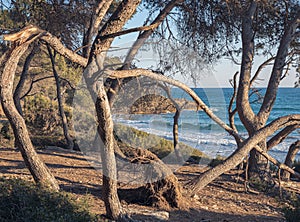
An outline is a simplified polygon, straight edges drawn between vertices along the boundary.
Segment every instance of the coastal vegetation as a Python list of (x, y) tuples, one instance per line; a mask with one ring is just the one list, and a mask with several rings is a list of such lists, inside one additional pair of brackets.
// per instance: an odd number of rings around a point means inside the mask
[[(101, 196), (107, 219), (119, 221), (131, 221), (131, 216), (121, 198), (121, 173), (128, 172), (125, 177), (136, 173), (145, 183), (138, 187), (127, 187), (129, 195), (141, 197), (136, 202), (166, 210), (175, 209), (187, 212), (192, 198), (201, 203), (200, 193), (214, 181), (230, 171), (238, 171), (237, 177), (243, 177), (244, 192), (255, 192), (261, 188), (278, 192), (290, 207), (285, 208), (286, 219), (299, 221), (299, 186), (300, 172), (292, 165), (300, 146), (299, 137), (290, 145), (288, 154), (283, 164), (270, 155), (269, 151), (299, 129), (300, 123), (300, 113), (292, 113), (269, 122), (280, 83), (292, 71), (299, 72), (300, 6), (299, 1), (265, 1), (255, 0), (237, 1), (233, 0), (207, 1), (174, 0), (166, 1), (147, 0), (49, 1), (19, 0), (15, 1), (1, 1), (0, 26), (1, 35), (0, 84), (1, 113), (0, 132), (2, 153), (9, 146), (14, 146), (19, 152), (36, 185), (17, 179), (1, 179), (1, 202), (9, 205), (9, 213), (1, 211), (1, 219), (18, 220), (21, 215), (28, 218), (71, 221), (75, 218), (93, 222), (96, 216), (89, 213), (85, 207), (61, 193), (61, 177), (53, 172), (49, 166), (62, 163), (46, 164), (39, 154), (37, 148), (42, 148), (45, 153), (50, 146), (63, 147), (66, 153), (94, 151), (93, 157), (100, 157), (89, 161), (101, 166)], [(210, 158), (197, 150), (179, 142), (178, 121), (184, 106), (203, 112), (217, 125), (234, 138), (237, 149), (229, 156), (216, 159), (202, 171), (196, 171), (187, 183), (180, 183), (177, 171), (171, 168), (176, 165), (188, 166)], [(200, 77), (199, 71), (223, 58), (227, 58), (240, 65), (240, 70), (234, 74), (231, 81), (233, 92), (228, 109), (228, 121), (221, 119), (189, 86), (175, 79), (178, 74), (183, 78), (191, 78), (196, 84)], [(172, 133), (173, 141), (113, 122), (113, 113), (120, 114), (128, 112), (132, 114), (151, 114), (174, 113)], [(125, 56), (111, 56), (109, 52), (114, 51), (113, 41), (131, 33), (136, 33), (136, 39), (128, 49)], [(160, 62), (154, 67), (147, 67), (143, 64), (135, 63), (138, 52), (147, 48), (158, 53)], [(266, 66), (271, 66), (265, 95), (260, 96), (259, 101), (252, 101), (252, 95), (258, 93), (255, 84)], [(148, 14), (142, 26), (132, 28), (125, 26), (138, 12), (140, 8)], [(191, 101), (173, 100), (169, 87), (178, 87), (191, 97)], [(295, 200), (291, 202), (291, 194), (284, 186), (283, 181), (296, 186)], [(235, 122), (238, 117), (246, 130), (246, 136), (238, 131)], [(255, 56), (262, 56), (267, 59), (254, 70)], [(259, 111), (255, 112), (252, 105), (259, 102)], [(39, 211), (34, 210), (37, 201), (42, 205)], [(68, 219), (63, 218), (62, 212), (67, 212)], [(164, 92), (161, 96), (154, 93), (160, 90)]]

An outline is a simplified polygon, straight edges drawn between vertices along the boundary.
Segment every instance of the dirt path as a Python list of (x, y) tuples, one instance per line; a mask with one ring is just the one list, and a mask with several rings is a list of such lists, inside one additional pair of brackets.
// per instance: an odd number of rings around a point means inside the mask
[[(183, 211), (175, 210), (169, 211), (169, 221), (176, 222), (190, 221), (215, 222), (236, 222), (259, 221), (264, 222), (285, 221), (281, 211), (281, 206), (275, 197), (268, 196), (262, 193), (245, 193), (243, 183), (233, 183), (235, 176), (232, 172), (221, 177), (213, 183), (197, 194), (196, 198), (189, 198), (190, 205), (189, 210)], [(71, 152), (57, 148), (52, 148), (39, 151), (41, 157), (49, 167), (59, 182), (62, 189), (69, 192), (73, 192), (80, 197), (86, 195), (90, 198), (92, 205), (92, 211), (96, 213), (103, 214), (105, 209), (101, 196), (101, 173), (93, 168), (80, 152)], [(20, 152), (10, 148), (0, 148), (0, 176), (11, 177), (21, 177), (25, 179), (32, 180), (28, 170), (25, 167)], [(176, 173), (184, 188), (184, 194), (188, 197), (189, 190), (188, 181), (200, 174), (201, 170), (198, 166), (182, 166)], [(133, 211), (132, 209), (150, 213), (159, 210), (149, 207), (131, 204), (122, 201), (123, 208)], [(151, 221), (151, 219), (147, 220), (144, 217), (143, 221)], [(299, 186), (295, 191), (300, 190)], [(152, 222), (157, 220), (152, 218)]]

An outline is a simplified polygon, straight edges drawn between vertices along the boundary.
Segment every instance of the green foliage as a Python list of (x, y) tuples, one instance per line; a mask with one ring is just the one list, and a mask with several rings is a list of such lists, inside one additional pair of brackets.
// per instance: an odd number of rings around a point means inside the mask
[[(133, 147), (138, 147), (142, 148), (147, 149), (157, 155), (161, 159), (167, 157), (169, 161), (176, 160), (176, 155), (175, 157), (173, 142), (152, 134), (147, 133), (121, 124), (114, 125), (115, 135), (120, 142), (124, 143)], [(184, 159), (188, 159), (189, 157), (200, 158), (207, 157), (202, 152), (187, 145), (179, 142), (179, 149)]]
[(61, 121), (58, 115), (58, 108), (57, 101), (52, 101), (49, 97), (42, 95), (38, 94), (34, 96), (26, 97), (23, 110), (26, 123), (33, 133), (39, 135), (47, 134), (52, 133), (55, 135), (61, 134), (61, 127), (57, 127), (61, 125)]
[(14, 137), (12, 128), (11, 128), (9, 123), (8, 120), (0, 120), (0, 146), (5, 147), (9, 147), (13, 146), (13, 139)]
[(70, 194), (62, 192), (52, 192), (42, 189), (30, 182), (19, 179), (8, 179), (0, 178), (0, 221), (11, 222), (21, 221), (26, 222), (38, 222), (43, 221), (48, 222), (52, 221), (71, 222), (77, 222), (96, 221), (96, 217), (88, 212), (87, 200), (76, 201), (74, 196)]
[(225, 158), (219, 155), (217, 155), (216, 158), (212, 159), (210, 163), (209, 162), (209, 166), (214, 167), (222, 163), (223, 163)]
[(13, 138), (13, 132), (8, 121), (3, 121), (3, 123), (0, 122), (0, 133), (3, 138), (9, 140)]
[(283, 212), (287, 222), (296, 222), (300, 221), (300, 201), (299, 197), (295, 196), (294, 197), (292, 201), (292, 206), (283, 208)]

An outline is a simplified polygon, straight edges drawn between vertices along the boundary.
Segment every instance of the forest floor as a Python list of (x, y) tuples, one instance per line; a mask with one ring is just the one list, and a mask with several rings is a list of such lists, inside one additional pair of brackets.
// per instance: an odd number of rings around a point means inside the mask
[[(140, 221), (157, 221), (164, 216), (168, 217), (168, 221), (181, 222), (187, 221), (212, 222), (248, 222), (259, 221), (264, 222), (285, 221), (282, 211), (282, 208), (288, 204), (279, 198), (279, 192), (245, 192), (243, 179), (239, 177), (236, 170), (231, 171), (222, 176), (198, 193), (194, 198), (190, 198), (189, 191), (191, 187), (188, 182), (200, 175), (204, 168), (199, 167), (199, 165), (191, 165), (187, 166), (171, 166), (173, 169), (177, 167), (176, 174), (183, 188), (183, 194), (186, 196), (188, 205), (186, 210), (179, 210), (175, 209), (164, 211), (151, 207), (135, 204), (128, 203), (123, 200), (121, 202), (123, 207), (130, 212), (133, 212), (133, 218), (140, 219)], [(70, 151), (52, 147), (43, 150), (39, 150), (39, 154), (60, 183), (61, 188), (65, 191), (74, 193), (79, 198), (88, 198), (92, 213), (105, 214), (105, 209), (104, 204), (101, 198), (101, 173), (90, 165), (91, 160), (80, 152)], [(0, 176), (9, 177), (15, 177), (32, 180), (29, 172), (25, 166), (20, 153), (14, 149), (10, 148), (0, 148)], [(299, 183), (294, 183), (290, 191), (300, 194), (300, 187)], [(159, 216), (147, 217), (146, 214)]]

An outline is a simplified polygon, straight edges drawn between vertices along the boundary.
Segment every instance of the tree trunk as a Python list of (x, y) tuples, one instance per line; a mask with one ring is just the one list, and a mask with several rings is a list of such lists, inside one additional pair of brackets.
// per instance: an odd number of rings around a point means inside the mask
[[(265, 174), (262, 173), (263, 171), (268, 172), (269, 167), (268, 162), (268, 160), (263, 156), (255, 149), (252, 149), (250, 152), (249, 159), (248, 174), (250, 178), (253, 178), (258, 179), (264, 181), (268, 180), (270, 178), (265, 178), (261, 176), (263, 175), (267, 175), (264, 173)], [(267, 150), (266, 139), (264, 139), (264, 140), (258, 143), (258, 146), (262, 148), (265, 153)], [(255, 134), (251, 134), (250, 137), (254, 135)]]
[(35, 181), (40, 185), (44, 187), (48, 187), (53, 190), (58, 191), (59, 189), (58, 183), (44, 163), (40, 159), (37, 154), (31, 142), (24, 119), (23, 118), (18, 111), (15, 106), (13, 98), (13, 84), (16, 70), (20, 57), (24, 54), (28, 47), (29, 43), (27, 42), (16, 47), (5, 53), (4, 58), (1, 62), (1, 72), (2, 70), (1, 79), (1, 101), (3, 109), (11, 125), (14, 132), (15, 138), (18, 144), (25, 163), (32, 175)]
[(101, 151), (101, 155), (103, 172), (103, 197), (105, 204), (107, 216), (111, 219), (117, 220), (121, 215), (121, 205), (118, 197), (117, 190), (117, 175), (116, 162), (114, 152), (114, 146), (113, 123), (109, 104), (104, 87), (102, 82), (99, 83), (98, 94), (95, 106), (97, 112), (98, 124), (98, 132), (103, 142)]
[(61, 118), (63, 129), (64, 136), (66, 140), (68, 149), (73, 149), (74, 145), (73, 139), (71, 137), (69, 133), (68, 124), (66, 116), (64, 110), (63, 103), (63, 99), (61, 93), (60, 85), (60, 81), (59, 76), (55, 67), (55, 59), (51, 51), (51, 49), (48, 44), (47, 47), (51, 62), (52, 66), (53, 74), (55, 78), (56, 88), (58, 104), (59, 109), (59, 113)]
[(176, 107), (176, 111), (174, 116), (173, 129), (173, 135), (174, 151), (177, 158), (178, 163), (183, 163), (184, 161), (184, 160), (179, 149), (179, 143), (178, 126), (178, 122), (180, 115), (180, 108), (178, 107)]
[(106, 53), (112, 43), (114, 38), (103, 38), (103, 36), (120, 31), (133, 14), (142, 0), (123, 0), (119, 5), (107, 22), (98, 33), (94, 41), (90, 54), (87, 66), (84, 73), (84, 77), (87, 84), (87, 87), (92, 97), (96, 102), (95, 104), (98, 120), (98, 131), (104, 144), (101, 154), (103, 170), (103, 198), (105, 203), (107, 216), (110, 218), (115, 220), (122, 217), (121, 205), (117, 193), (117, 175), (116, 162), (114, 152), (114, 146), (113, 123), (109, 104), (106, 92), (104, 88), (102, 72), (104, 69), (104, 61)]
[[(288, 167), (292, 168), (293, 162), (297, 153), (299, 152), (300, 148), (300, 140), (297, 141), (290, 146), (288, 153), (285, 160), (285, 165), (290, 166)], [(290, 178), (290, 173), (286, 171), (284, 171), (282, 177), (282, 179), (288, 181)]]

